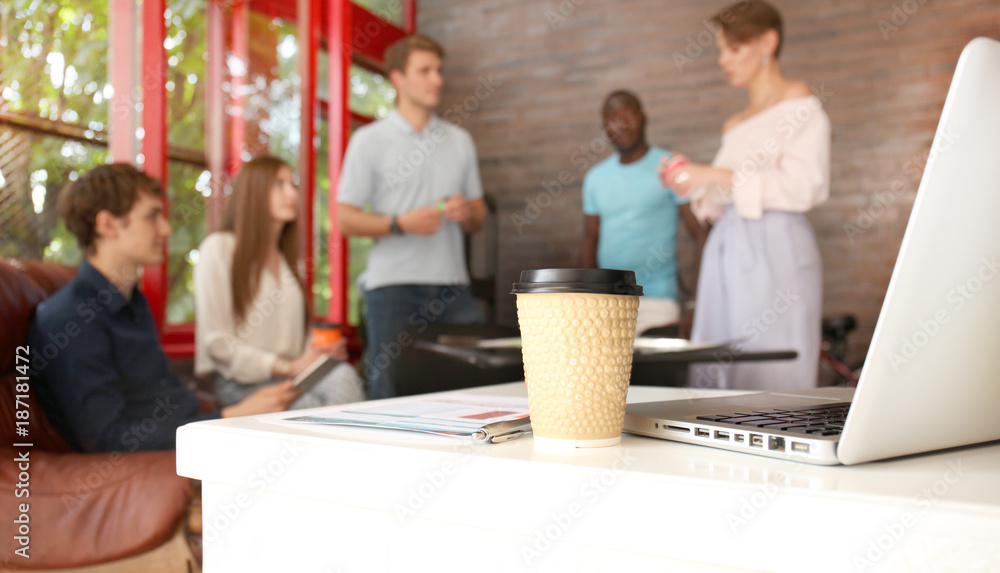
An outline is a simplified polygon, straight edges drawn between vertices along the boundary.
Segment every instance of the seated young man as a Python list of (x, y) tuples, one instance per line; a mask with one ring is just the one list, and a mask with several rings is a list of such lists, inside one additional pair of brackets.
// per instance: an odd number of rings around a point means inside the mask
[(38, 306), (28, 334), (34, 357), (35, 387), (40, 405), (68, 441), (83, 452), (158, 450), (175, 448), (175, 431), (179, 426), (199, 420), (283, 411), (299, 394), (290, 380), (261, 390), (222, 411), (199, 413), (199, 400), (169, 367), (169, 362), (159, 342), (157, 329), (146, 300), (137, 286), (140, 267), (162, 263), (164, 242), (172, 231), (164, 215), (161, 186), (129, 164), (114, 164), (94, 168), (63, 189), (58, 207), (68, 229), (75, 235), (85, 256), (76, 278)]

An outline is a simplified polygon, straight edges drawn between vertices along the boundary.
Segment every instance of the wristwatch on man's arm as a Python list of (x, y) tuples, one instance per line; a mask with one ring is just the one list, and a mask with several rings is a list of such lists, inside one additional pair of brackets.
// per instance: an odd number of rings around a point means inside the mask
[(404, 234), (404, 233), (399, 224), (397, 216), (393, 215), (390, 221), (390, 235), (400, 235)]

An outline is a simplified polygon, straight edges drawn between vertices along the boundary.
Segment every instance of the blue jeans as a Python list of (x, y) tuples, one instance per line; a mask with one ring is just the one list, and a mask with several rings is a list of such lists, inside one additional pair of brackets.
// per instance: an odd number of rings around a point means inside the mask
[(422, 333), (430, 323), (453, 324), (476, 324), (486, 322), (468, 287), (447, 285), (394, 285), (365, 291), (366, 307), (367, 347), (364, 372), (369, 382), (369, 400), (391, 397), (396, 394), (396, 360), (402, 351), (415, 342), (411, 332)]

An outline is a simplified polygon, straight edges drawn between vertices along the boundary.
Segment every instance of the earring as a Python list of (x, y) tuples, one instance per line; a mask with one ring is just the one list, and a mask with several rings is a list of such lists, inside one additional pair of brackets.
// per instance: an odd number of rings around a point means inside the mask
[(762, 66), (766, 66), (768, 65), (770, 61), (770, 57), (768, 56), (763, 56), (760, 61)]

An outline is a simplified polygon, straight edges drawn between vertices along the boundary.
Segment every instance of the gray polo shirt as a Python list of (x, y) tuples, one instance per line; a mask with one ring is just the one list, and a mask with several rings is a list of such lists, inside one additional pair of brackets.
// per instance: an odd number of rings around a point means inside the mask
[[(467, 131), (434, 115), (420, 134), (394, 109), (388, 117), (360, 128), (352, 136), (346, 151), (338, 189), (338, 202), (361, 208), (370, 205), (373, 213), (384, 215), (401, 215), (416, 208), (437, 205), (439, 201), (460, 192), (469, 200), (479, 199), (483, 195), (474, 143)], [(432, 235), (392, 235), (377, 239), (370, 252), (366, 269), (359, 279), (359, 286), (365, 290), (400, 284), (470, 284), (464, 257), (463, 230), (459, 224), (443, 218), (440, 230)]]

